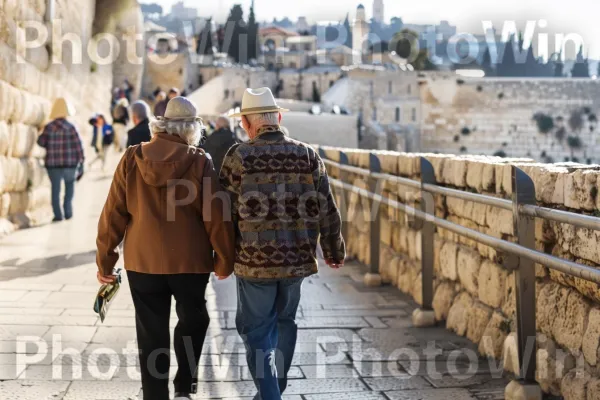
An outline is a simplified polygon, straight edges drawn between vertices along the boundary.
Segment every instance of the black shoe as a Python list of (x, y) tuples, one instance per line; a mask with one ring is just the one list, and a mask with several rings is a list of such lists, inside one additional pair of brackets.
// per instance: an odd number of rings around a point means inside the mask
[(59, 218), (55, 217), (52, 221), (53, 223), (63, 221), (63, 218)]
[(65, 219), (68, 220), (72, 219), (72, 216), (68, 216), (68, 218), (66, 215)]
[(192, 400), (190, 393), (177, 392), (175, 395), (174, 400)]

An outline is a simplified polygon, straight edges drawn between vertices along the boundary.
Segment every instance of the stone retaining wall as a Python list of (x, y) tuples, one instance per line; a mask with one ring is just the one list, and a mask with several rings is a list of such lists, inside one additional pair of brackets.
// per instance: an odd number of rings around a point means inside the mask
[[(479, 344), (480, 354), (503, 360), (505, 370), (517, 372), (514, 273), (503, 267), (503, 255), (489, 247), (442, 229), (437, 229), (435, 240), (435, 287), (433, 305), (437, 321), (445, 321), (447, 328)], [(600, 291), (598, 285), (536, 265), (537, 286), (538, 380), (544, 391), (573, 400), (600, 399), (600, 362), (598, 354), (600, 339)], [(599, 188), (600, 167), (575, 164), (541, 164), (525, 159), (383, 152), (376, 152), (384, 172), (419, 180), (420, 156), (425, 156), (433, 163), (437, 182), (449, 187), (506, 198), (511, 196), (511, 163), (522, 168), (535, 182), (537, 203), (548, 207), (595, 215), (600, 207)], [(380, 272), (384, 282), (394, 285), (421, 303), (420, 231), (414, 229), (409, 217), (403, 213), (383, 206), (381, 223)], [(600, 262), (599, 232), (557, 223), (536, 219), (536, 245), (538, 250), (596, 268)], [(435, 195), (435, 213), (439, 217), (505, 240), (515, 241), (512, 212), (471, 202)], [(350, 201), (348, 246), (349, 256), (369, 264), (369, 215), (367, 201), (353, 194)], [(420, 195), (417, 191), (386, 183), (384, 190), (385, 196), (416, 205)], [(368, 168), (369, 158), (367, 151), (346, 150), (351, 165)], [(338, 149), (323, 147), (329, 159), (338, 160)], [(355, 186), (367, 188), (363, 178), (350, 175)], [(339, 176), (336, 168), (330, 168), (331, 176)]]

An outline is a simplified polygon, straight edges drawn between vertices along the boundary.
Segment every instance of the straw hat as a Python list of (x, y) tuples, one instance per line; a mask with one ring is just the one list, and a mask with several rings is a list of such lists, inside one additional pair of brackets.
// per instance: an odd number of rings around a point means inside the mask
[(246, 89), (243, 96), (241, 110), (239, 113), (233, 113), (228, 116), (231, 117), (238, 117), (246, 115), (275, 112), (285, 112), (290, 110), (282, 108), (277, 105), (274, 97), (271, 91), (268, 87), (264, 87), (256, 89)]
[(61, 118), (65, 118), (70, 117), (75, 115), (75, 110), (73, 106), (65, 98), (59, 98), (54, 101), (50, 115), (50, 120), (53, 120)]
[(184, 97), (179, 96), (172, 99), (168, 102), (164, 116), (165, 117), (156, 117), (157, 120), (162, 121), (175, 121), (186, 122), (203, 121), (197, 114), (197, 108), (191, 101)]

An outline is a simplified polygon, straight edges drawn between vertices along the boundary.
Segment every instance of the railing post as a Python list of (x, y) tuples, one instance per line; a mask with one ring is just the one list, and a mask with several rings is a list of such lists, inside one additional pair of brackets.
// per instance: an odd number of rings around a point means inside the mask
[[(380, 234), (381, 202), (374, 199), (369, 204), (371, 205), (370, 210), (370, 271), (365, 275), (364, 280), (365, 285), (370, 286), (379, 286), (382, 284), (382, 280), (379, 270), (380, 248)], [(381, 168), (379, 159), (375, 154), (371, 153), (369, 155), (369, 168), (370, 172), (378, 173), (381, 172)], [(370, 176), (368, 180), (369, 191), (375, 194), (380, 194), (379, 180)]]
[[(542, 399), (541, 390), (535, 379), (536, 365), (536, 334), (535, 263), (531, 260), (520, 257), (515, 274), (516, 302), (517, 338), (517, 347), (519, 366), (519, 380), (510, 382), (505, 391), (505, 398), (519, 400)], [(513, 208), (513, 219), (515, 232), (519, 245), (535, 250), (535, 218), (519, 213), (522, 205), (530, 204), (535, 205), (535, 187), (531, 178), (519, 168), (512, 166)]]
[[(342, 220), (342, 236), (347, 242), (348, 238), (348, 233), (349, 227), (348, 214), (349, 202), (348, 197), (349, 197), (344, 188), (340, 188), (340, 202), (339, 206)], [(343, 151), (339, 151), (339, 161), (340, 165), (347, 165), (349, 164), (347, 155)], [(345, 183), (350, 183), (347, 182), (348, 178), (348, 172), (344, 170), (340, 169), (339, 172), (339, 180)]]
[[(422, 285), (422, 307), (413, 311), (412, 320), (414, 326), (420, 327), (435, 326), (435, 314), (432, 307), (434, 286), (433, 284), (434, 276), (434, 244), (435, 226), (431, 218), (428, 218), (414, 225), (421, 228), (421, 263)], [(435, 216), (435, 203), (432, 195), (423, 189), (423, 184), (436, 184), (434, 169), (431, 163), (425, 157), (420, 157), (421, 183), (420, 202), (421, 210), (431, 216)]]

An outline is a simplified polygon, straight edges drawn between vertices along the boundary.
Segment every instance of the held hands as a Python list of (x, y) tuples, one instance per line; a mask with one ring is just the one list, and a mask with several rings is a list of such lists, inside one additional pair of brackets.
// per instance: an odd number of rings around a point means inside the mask
[(97, 273), (97, 279), (98, 281), (101, 285), (115, 283), (117, 278), (117, 276), (115, 275), (101, 275), (99, 271)]
[(326, 262), (327, 265), (333, 269), (338, 269), (342, 267), (343, 267), (344, 263), (343, 261), (340, 263), (333, 262), (335, 261), (331, 259), (327, 259)]
[(215, 272), (215, 275), (219, 281), (227, 279), (231, 274), (227, 275), (219, 275), (219, 274)]

